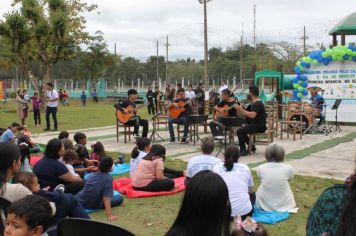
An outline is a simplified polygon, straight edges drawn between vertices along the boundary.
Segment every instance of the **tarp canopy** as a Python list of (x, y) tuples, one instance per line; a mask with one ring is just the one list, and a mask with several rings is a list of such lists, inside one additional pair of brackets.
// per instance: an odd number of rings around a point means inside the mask
[(329, 31), (329, 35), (356, 35), (356, 12), (354, 13), (352, 13), (344, 18)]

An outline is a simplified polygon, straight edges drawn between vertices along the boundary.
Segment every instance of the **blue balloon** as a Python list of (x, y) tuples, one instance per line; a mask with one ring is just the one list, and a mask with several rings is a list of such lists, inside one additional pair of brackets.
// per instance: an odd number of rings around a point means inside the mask
[(309, 95), (308, 94), (308, 91), (306, 90), (305, 90), (301, 93), (305, 96)]
[(347, 54), (343, 56), (344, 61), (345, 60), (348, 60), (349, 58), (349, 54), (348, 56)]
[(296, 78), (293, 78), (293, 84), (298, 82), (298, 77), (294, 77)]
[(307, 63), (303, 61), (302, 60), (301, 65), (302, 67), (306, 67)]
[(303, 81), (307, 81), (308, 78), (306, 76), (302, 76), (301, 80)]
[(308, 84), (307, 82), (303, 82), (302, 85), (303, 88), (307, 88)]
[(324, 60), (323, 63), (326, 67), (329, 63), (329, 61), (328, 60)]
[(295, 67), (294, 69), (296, 74), (298, 74), (298, 76), (301, 72), (299, 67)]
[(311, 64), (310, 63), (306, 63), (306, 66), (304, 67), (309, 68), (311, 67)]
[(353, 56), (352, 59), (355, 63), (356, 61), (356, 56)]
[(296, 96), (299, 91), (297, 90), (299, 89), (293, 89), (293, 94)]
[(321, 64), (323, 62), (323, 58), (322, 57), (318, 57), (317, 59)]

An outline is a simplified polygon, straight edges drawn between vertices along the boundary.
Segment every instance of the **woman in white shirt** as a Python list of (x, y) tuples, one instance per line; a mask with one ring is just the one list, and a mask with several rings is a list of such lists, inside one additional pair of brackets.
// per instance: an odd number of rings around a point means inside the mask
[(248, 216), (252, 216), (253, 207), (254, 199), (253, 185), (254, 185), (252, 176), (249, 167), (246, 165), (238, 162), (240, 156), (239, 151), (239, 147), (236, 145), (231, 145), (227, 147), (224, 157), (225, 161), (218, 164), (214, 166), (213, 171), (221, 176), (224, 180), (228, 188), (231, 207), (231, 216), (233, 217), (239, 215), (241, 216), (243, 220)]
[(146, 156), (151, 149), (151, 140), (147, 138), (137, 138), (136, 145), (136, 147), (132, 150), (131, 154), (130, 167), (130, 177), (132, 177), (138, 165), (142, 158)]
[(268, 162), (259, 166), (257, 169), (257, 175), (261, 180), (261, 184), (258, 189), (256, 195), (256, 203), (257, 207), (262, 209), (266, 211), (277, 211), (281, 212), (288, 211), (295, 211), (296, 203), (289, 182), (291, 180), (294, 178), (293, 170), (291, 166), (283, 163), (284, 158), (285, 154), (283, 147), (277, 144), (271, 143), (266, 149), (265, 153), (265, 157)]

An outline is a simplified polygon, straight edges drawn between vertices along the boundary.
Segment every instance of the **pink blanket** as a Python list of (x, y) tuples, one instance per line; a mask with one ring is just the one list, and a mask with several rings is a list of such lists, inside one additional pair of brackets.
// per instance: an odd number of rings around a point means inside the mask
[(113, 181), (113, 188), (117, 191), (124, 195), (125, 195), (129, 198), (149, 197), (165, 195), (170, 195), (183, 191), (185, 188), (184, 180), (185, 182), (185, 177), (181, 177), (173, 179), (175, 183), (175, 187), (174, 189), (170, 191), (154, 192), (150, 192), (140, 191), (134, 190), (131, 184), (131, 178), (122, 178)]
[(32, 167), (36, 165), (39, 160), (41, 160), (42, 156), (32, 155), (31, 154), (30, 163), (30, 164)]

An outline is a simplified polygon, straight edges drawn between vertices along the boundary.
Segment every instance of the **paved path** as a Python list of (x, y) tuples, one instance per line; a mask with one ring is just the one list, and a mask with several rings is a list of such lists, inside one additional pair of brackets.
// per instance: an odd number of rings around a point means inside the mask
[[(297, 160), (288, 161), (294, 168), (297, 174), (330, 178), (344, 179), (352, 172), (355, 166), (355, 149), (356, 141), (342, 144), (335, 147), (313, 154), (310, 156)], [(123, 137), (120, 137), (120, 142), (116, 143), (116, 132), (114, 126), (103, 127), (69, 131), (71, 140), (75, 132), (84, 132), (88, 138), (88, 148), (92, 142), (100, 140), (104, 145), (107, 151), (129, 153), (135, 145), (133, 139), (125, 145), (123, 141)], [(275, 142), (283, 145), (287, 154), (295, 151), (302, 150), (316, 144), (356, 131), (356, 127), (349, 126), (343, 128), (343, 134), (332, 134), (327, 136), (323, 135), (306, 135), (300, 140), (293, 141), (292, 138), (280, 140), (279, 137), (275, 139)], [(162, 128), (159, 133), (166, 141), (157, 141), (166, 147), (168, 156), (186, 161), (192, 157), (200, 153), (200, 146), (198, 142), (195, 146), (192, 144), (182, 144), (176, 143), (172, 144), (168, 143), (169, 138), (168, 131)], [(240, 162), (248, 164), (261, 162), (265, 160), (264, 155), (265, 146), (257, 146), (258, 150), (254, 155), (247, 157), (242, 157)], [(33, 138), (35, 142), (45, 144), (50, 139), (58, 136), (58, 132), (35, 134)], [(201, 137), (207, 136), (209, 134), (202, 134)], [(202, 128), (200, 133), (203, 133)], [(221, 154), (218, 156), (221, 158)]]

